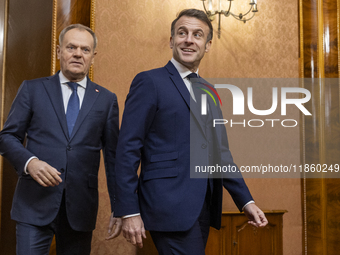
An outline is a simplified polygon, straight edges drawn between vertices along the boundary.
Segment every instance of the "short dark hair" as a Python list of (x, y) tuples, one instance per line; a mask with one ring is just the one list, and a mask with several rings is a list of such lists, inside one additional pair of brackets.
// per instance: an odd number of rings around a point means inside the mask
[(93, 38), (94, 44), (94, 49), (92, 50), (95, 50), (98, 42), (97, 38), (95, 34), (92, 29), (84, 25), (80, 24), (72, 24), (64, 28), (61, 32), (59, 36), (59, 45), (61, 45), (63, 41), (65, 34), (69, 31), (73, 29), (77, 29), (81, 31), (85, 31), (84, 30), (89, 32)]
[(174, 37), (175, 31), (175, 25), (178, 20), (183, 16), (193, 17), (198, 19), (202, 21), (208, 25), (209, 29), (209, 33), (207, 38), (207, 42), (213, 39), (213, 28), (210, 20), (204, 11), (196, 9), (184, 9), (178, 14), (176, 19), (172, 22), (171, 27), (171, 36)]

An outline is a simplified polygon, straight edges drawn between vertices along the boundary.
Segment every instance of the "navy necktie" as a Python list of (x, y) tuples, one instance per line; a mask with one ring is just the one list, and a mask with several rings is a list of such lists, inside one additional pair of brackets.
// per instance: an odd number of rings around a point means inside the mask
[(69, 99), (66, 113), (66, 117), (67, 121), (69, 136), (71, 136), (79, 111), (79, 98), (77, 92), (77, 90), (78, 84), (73, 82), (67, 82), (67, 83), (73, 91)]
[[(191, 84), (191, 88), (195, 98), (196, 102), (197, 103), (200, 99), (198, 98), (199, 94), (197, 90), (198, 89), (197, 87), (197, 83), (198, 75), (195, 73), (191, 73), (185, 77), (188, 78), (190, 80)], [(196, 86), (195, 84), (196, 81)]]
[[(197, 74), (195, 73), (190, 73), (190, 74), (186, 76), (191, 82), (192, 86), (192, 89), (196, 99), (196, 105), (199, 107), (203, 107), (201, 106), (202, 102), (202, 98), (201, 97), (205, 92), (199, 88), (200, 86), (200, 81), (197, 79), (199, 78)], [(207, 120), (206, 115), (202, 115), (201, 113), (201, 109), (199, 109), (200, 115), (203, 122), (206, 122)]]
[(189, 78), (188, 79), (198, 78), (198, 75), (195, 73), (191, 73), (185, 77)]

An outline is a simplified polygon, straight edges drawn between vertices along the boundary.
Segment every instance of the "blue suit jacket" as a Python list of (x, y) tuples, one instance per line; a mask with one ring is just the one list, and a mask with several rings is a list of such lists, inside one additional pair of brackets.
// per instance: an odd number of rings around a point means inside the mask
[[(123, 216), (140, 212), (147, 230), (158, 231), (184, 231), (190, 229), (199, 216), (206, 195), (207, 183), (207, 178), (190, 178), (190, 153), (200, 160), (199, 164), (210, 165), (206, 148), (207, 141), (199, 121), (198, 112), (190, 110), (190, 95), (182, 79), (173, 64), (169, 62), (165, 67), (144, 72), (137, 75), (133, 81), (127, 98), (117, 147), (116, 178), (116, 216)], [(222, 207), (222, 189), (223, 185), (227, 188), (239, 209), (252, 198), (243, 179), (230, 179), (226, 178), (214, 180), (212, 199), (212, 220), (211, 225), (216, 228), (220, 228)], [(228, 146), (226, 131), (223, 124), (216, 128), (216, 139), (218, 143), (217, 161), (220, 165), (234, 164)], [(195, 138), (190, 147), (190, 124), (197, 123)], [(213, 117), (221, 118), (220, 108), (214, 108)], [(141, 161), (141, 171), (139, 179), (136, 172)]]
[[(11, 215), (14, 220), (39, 226), (47, 225), (53, 221), (57, 215), (62, 198), (63, 190), (65, 189), (66, 208), (68, 219), (72, 228), (78, 231), (90, 231), (95, 228), (98, 206), (98, 172), (100, 160), (100, 150), (103, 149), (109, 191), (112, 207), (114, 199), (115, 155), (116, 146), (119, 129), (118, 106), (115, 94), (100, 86), (88, 80), (83, 102), (73, 132), (69, 138), (58, 73), (53, 76), (23, 82), (13, 103), (8, 118), (0, 135), (0, 152), (15, 168), (19, 177), (13, 200)], [(29, 175), (24, 174), (24, 165), (31, 156), (36, 156), (61, 172), (62, 183), (55, 187), (42, 187)], [(26, 149), (22, 144), (26, 136)]]

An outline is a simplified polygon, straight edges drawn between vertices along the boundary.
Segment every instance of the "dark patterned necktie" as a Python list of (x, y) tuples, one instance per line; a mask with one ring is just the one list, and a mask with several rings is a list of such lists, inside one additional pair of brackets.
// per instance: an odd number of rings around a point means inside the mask
[(73, 82), (67, 82), (67, 83), (73, 91), (69, 99), (67, 109), (66, 115), (67, 123), (68, 128), (69, 136), (71, 136), (79, 111), (79, 98), (77, 92), (77, 90), (78, 84)]

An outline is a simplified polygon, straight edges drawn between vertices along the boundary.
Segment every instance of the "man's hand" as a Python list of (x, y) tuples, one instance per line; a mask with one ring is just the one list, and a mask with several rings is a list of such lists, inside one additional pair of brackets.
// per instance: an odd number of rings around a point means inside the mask
[(250, 224), (256, 227), (265, 227), (268, 223), (268, 221), (263, 212), (253, 203), (250, 203), (252, 204), (248, 204), (244, 209), (244, 212), (245, 214), (248, 218), (249, 219), (248, 224)]
[[(114, 212), (112, 212), (109, 223), (108, 228), (108, 234), (106, 238), (106, 240), (109, 240), (118, 237), (122, 229), (122, 219), (120, 218), (115, 218), (114, 216)], [(113, 229), (114, 227), (114, 231), (112, 231)]]
[(58, 170), (54, 168), (45, 162), (35, 158), (30, 161), (27, 166), (27, 169), (32, 178), (40, 184), (41, 186), (46, 187), (53, 187), (57, 185), (62, 182), (62, 179), (58, 176), (62, 174), (61, 173), (57, 171)]
[(141, 248), (143, 247), (143, 241), (141, 237), (146, 238), (145, 230), (144, 228), (144, 224), (140, 216), (140, 215), (136, 216), (130, 217), (123, 219), (123, 224), (122, 228), (123, 232), (123, 236), (127, 239), (126, 240), (132, 244)]

